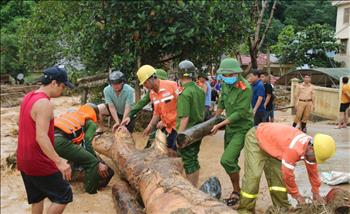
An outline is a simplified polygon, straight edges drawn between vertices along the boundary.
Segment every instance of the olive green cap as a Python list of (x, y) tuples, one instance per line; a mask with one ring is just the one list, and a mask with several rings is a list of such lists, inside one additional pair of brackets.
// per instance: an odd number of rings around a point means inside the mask
[(155, 74), (158, 79), (162, 80), (166, 80), (168, 79), (168, 75), (166, 71), (162, 69), (156, 69), (156, 73)]
[(227, 59), (222, 60), (220, 64), (220, 66), (217, 72), (219, 74), (224, 74), (239, 73), (243, 72), (240, 66), (240, 64), (236, 59), (232, 58), (225, 58)]

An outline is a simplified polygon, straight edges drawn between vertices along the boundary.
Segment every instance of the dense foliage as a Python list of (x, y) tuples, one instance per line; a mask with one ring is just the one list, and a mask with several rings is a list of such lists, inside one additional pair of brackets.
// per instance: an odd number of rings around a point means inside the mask
[[(73, 72), (76, 77), (105, 71), (112, 67), (122, 68), (129, 76), (133, 76), (138, 65), (147, 63), (158, 67), (162, 66), (166, 69), (171, 69), (172, 65), (167, 62), (176, 63), (185, 58), (192, 60), (199, 68), (204, 64), (219, 63), (222, 54), (231, 54), (239, 50), (242, 54), (248, 51), (247, 37), (254, 34), (255, 28), (253, 18), (259, 11), (251, 11), (252, 1), (119, 1), (115, 0), (105, 1), (10, 1), (2, 0), (1, 4), (1, 73), (11, 73), (39, 71), (46, 67), (63, 63), (81, 72)], [(315, 32), (310, 24), (328, 24), (333, 30), (335, 25), (336, 8), (331, 5), (330, 1), (322, 0), (279, 0), (262, 51), (271, 45), (275, 45), (274, 50), (286, 61), (290, 61), (294, 53), (288, 45), (291, 41), (299, 40), (305, 43), (304, 39), (296, 37), (305, 34), (309, 39), (313, 37), (306, 32)], [(330, 50), (338, 47), (327, 44), (335, 40), (325, 39), (326, 47), (321, 47), (310, 41), (295, 50), (300, 52), (294, 55), (306, 61), (295, 63), (311, 63), (319, 66), (318, 60), (328, 61), (319, 50)], [(280, 33), (287, 26), (293, 26), (293, 32), (288, 41), (282, 41), (279, 37), (285, 37), (286, 30)], [(316, 33), (320, 33), (321, 38), (332, 37), (332, 31), (327, 27)], [(304, 52), (310, 49), (318, 50), (315, 57), (303, 58)], [(262, 24), (263, 30), (270, 12), (266, 11)], [(316, 43), (321, 40), (311, 40)], [(269, 3), (270, 8), (273, 1)]]

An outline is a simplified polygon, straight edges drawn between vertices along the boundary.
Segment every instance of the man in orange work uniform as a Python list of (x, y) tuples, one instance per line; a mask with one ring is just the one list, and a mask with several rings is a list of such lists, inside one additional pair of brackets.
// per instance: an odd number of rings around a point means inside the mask
[(305, 204), (305, 198), (300, 195), (295, 181), (294, 170), (297, 161), (304, 160), (312, 188), (313, 200), (323, 203), (324, 202), (319, 193), (320, 181), (317, 168), (317, 163), (322, 163), (334, 155), (335, 151), (335, 143), (332, 137), (324, 134), (317, 134), (312, 138), (301, 131), (288, 125), (273, 123), (262, 123), (256, 128), (254, 127), (249, 130), (245, 137), (244, 154), (245, 158), (244, 167), (244, 174), (242, 184), (240, 205), (238, 209), (239, 213), (254, 213), (255, 204), (259, 188), (260, 179), (263, 171), (264, 171), (269, 188), (272, 201), (275, 207), (286, 208), (289, 206), (288, 201), (287, 192), (301, 204)]
[[(150, 122), (144, 131), (144, 135), (149, 135), (154, 126), (163, 131), (167, 136), (167, 146), (169, 150), (170, 155), (176, 156), (176, 144), (175, 140), (177, 135), (176, 128), (176, 108), (177, 100), (179, 92), (179, 88), (176, 82), (167, 80), (161, 80), (157, 78), (156, 73), (156, 69), (149, 65), (142, 65), (137, 72), (137, 76), (139, 80), (140, 84), (147, 88), (150, 92), (150, 99), (154, 106), (153, 116)], [(127, 118), (125, 122), (127, 123), (129, 119)]]

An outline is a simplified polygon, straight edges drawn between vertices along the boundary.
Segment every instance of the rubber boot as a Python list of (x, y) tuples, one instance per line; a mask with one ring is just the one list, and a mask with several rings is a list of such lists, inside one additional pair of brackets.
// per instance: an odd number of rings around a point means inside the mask
[(199, 170), (198, 170), (190, 174), (188, 174), (186, 175), (187, 179), (191, 182), (193, 186), (197, 188), (199, 177)]

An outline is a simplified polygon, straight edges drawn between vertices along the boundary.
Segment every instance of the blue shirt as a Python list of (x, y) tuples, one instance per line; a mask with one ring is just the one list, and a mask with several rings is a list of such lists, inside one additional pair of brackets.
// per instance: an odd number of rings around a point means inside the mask
[(128, 84), (124, 84), (119, 96), (117, 95), (111, 85), (106, 86), (103, 91), (104, 95), (105, 101), (107, 104), (113, 104), (115, 107), (118, 114), (122, 115), (124, 114), (125, 106), (128, 105), (131, 107), (132, 107), (135, 101), (134, 89), (129, 85)]
[(260, 80), (259, 80), (252, 84), (253, 88), (252, 105), (253, 109), (254, 108), (259, 96), (261, 96), (263, 99), (260, 105), (257, 110), (257, 112), (265, 112), (266, 110), (264, 106), (265, 100), (265, 90), (263, 82)]
[(211, 91), (212, 89), (209, 82), (207, 81), (205, 81), (205, 83), (207, 86), (207, 90), (205, 100), (205, 106), (209, 106), (210, 108), (211, 104)]

